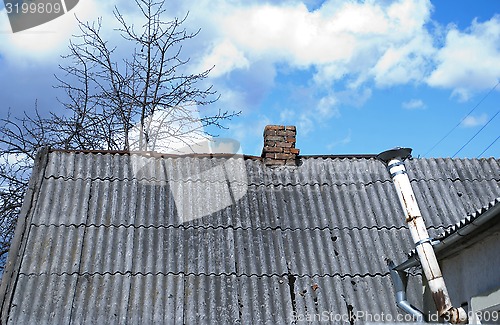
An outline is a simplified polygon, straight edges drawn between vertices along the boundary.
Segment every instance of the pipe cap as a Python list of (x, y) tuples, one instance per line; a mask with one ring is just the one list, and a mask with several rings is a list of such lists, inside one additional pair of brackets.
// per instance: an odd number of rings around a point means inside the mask
[(395, 159), (395, 158), (399, 159), (403, 161), (406, 159), (411, 157), (412, 148), (405, 148), (397, 147), (392, 149), (384, 151), (377, 155), (376, 158), (382, 161), (387, 164), (391, 159)]

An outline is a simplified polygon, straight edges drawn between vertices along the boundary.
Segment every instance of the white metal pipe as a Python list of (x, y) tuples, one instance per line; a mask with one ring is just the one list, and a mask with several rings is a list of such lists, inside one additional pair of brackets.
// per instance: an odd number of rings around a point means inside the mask
[(429, 287), (439, 315), (452, 323), (462, 323), (467, 322), (467, 316), (465, 310), (453, 307), (450, 298), (428, 233), (412, 188), (406, 170), (403, 160), (411, 153), (411, 149), (397, 149), (388, 151), (379, 155), (379, 158), (385, 161), (397, 192), (398, 197), (403, 210), (406, 222), (408, 226), (420, 260), (424, 274), (428, 282)]

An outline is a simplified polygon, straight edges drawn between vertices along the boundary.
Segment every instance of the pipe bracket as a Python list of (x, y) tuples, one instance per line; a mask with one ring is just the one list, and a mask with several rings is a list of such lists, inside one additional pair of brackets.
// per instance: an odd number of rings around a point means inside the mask
[(417, 246), (418, 248), (418, 246), (428, 242), (432, 245), (432, 244), (434, 240), (434, 238), (429, 238), (431, 237), (420, 240), (414, 244), (416, 248)]
[(400, 161), (396, 161), (398, 162), (395, 162), (387, 166), (387, 169), (390, 169), (394, 167), (401, 166), (403, 165), (404, 167), (404, 162)]
[(404, 170), (400, 170), (393, 173), (390, 173), (390, 176), (393, 178), (397, 176), (398, 175), (402, 174), (406, 174), (408, 173)]

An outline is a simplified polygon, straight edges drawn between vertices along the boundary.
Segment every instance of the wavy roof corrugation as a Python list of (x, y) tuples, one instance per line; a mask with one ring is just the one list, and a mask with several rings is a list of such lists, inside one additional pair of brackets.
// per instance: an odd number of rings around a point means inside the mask
[[(184, 323), (291, 323), (294, 313), (328, 312), (339, 317), (355, 312), (397, 314), (385, 259), (402, 261), (412, 247), (396, 194), (384, 165), (372, 157), (302, 157), (297, 168), (267, 168), (258, 160), (240, 156), (184, 157), (160, 156), (146, 157), (135, 154), (51, 151), (47, 155), (29, 207), (19, 250), (9, 257), (17, 267), (12, 278), (17, 284), (9, 289), (13, 299), (3, 307), (10, 323)], [(432, 234), (440, 233), (467, 214), (499, 196), (500, 160), (492, 159), (412, 159), (406, 161), (408, 172), (422, 212)], [(410, 276), (410, 301), (418, 307), (420, 275)]]

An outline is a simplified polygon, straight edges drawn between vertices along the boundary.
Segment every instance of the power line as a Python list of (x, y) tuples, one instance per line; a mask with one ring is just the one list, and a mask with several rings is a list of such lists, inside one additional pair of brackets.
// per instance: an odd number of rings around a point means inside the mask
[(495, 140), (482, 151), (477, 157), (478, 158), (480, 158), (499, 138), (500, 140), (500, 136), (498, 136)]
[(477, 132), (461, 147), (452, 157), (453, 158), (463, 149), (487, 126), (500, 112), (500, 109), (493, 117), (489, 119), (487, 123), (481, 127), (481, 129)]
[(457, 125), (456, 125), (443, 137), (422, 156), (424, 157), (431, 152), (459, 126), (460, 126), (463, 121), (486, 99), (496, 88), (500, 83), (500, 81), (498, 81), (496, 85), (475, 105), (472, 110), (468, 112), (466, 116), (465, 116), (459, 121)]

